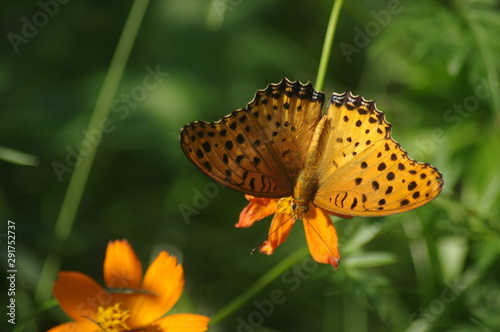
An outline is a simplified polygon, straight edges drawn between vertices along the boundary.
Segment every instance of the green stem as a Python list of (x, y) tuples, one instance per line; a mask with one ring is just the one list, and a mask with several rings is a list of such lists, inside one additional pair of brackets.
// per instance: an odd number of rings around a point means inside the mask
[(39, 162), (36, 156), (27, 154), (16, 150), (5, 147), (0, 146), (0, 159), (14, 164), (26, 166), (38, 166)]
[(497, 90), (492, 86), (491, 82), (498, 82), (498, 74), (496, 68), (496, 56), (490, 45), (484, 37), (485, 32), (482, 31), (482, 27), (467, 15), (465, 14), (467, 18), (469, 26), (473, 34), (482, 63), (484, 67), (484, 72), (491, 77), (485, 77), (488, 83), (491, 92), (490, 105), (495, 115), (496, 124), (500, 124), (500, 95)]
[(314, 86), (317, 91), (321, 91), (323, 88), (327, 70), (335, 33), (340, 12), (344, 0), (335, 0), (332, 10), (327, 28), (324, 42), (321, 57), (317, 75), (316, 82)]
[(213, 315), (210, 320), (210, 325), (213, 325), (227, 317), (246, 303), (253, 298), (265, 287), (282, 274), (293, 265), (307, 256), (309, 252), (308, 247), (304, 245), (279, 263), (270, 270), (259, 279), (243, 293)]
[[(134, 42), (148, 4), (148, 0), (135, 0), (132, 6), (105, 78), (89, 123), (87, 128), (87, 132), (101, 129), (102, 123), (108, 116), (115, 95), (122, 77)], [(88, 155), (84, 156), (80, 154), (77, 161), (67, 189), (59, 214), (55, 227), (55, 247), (60, 249), (71, 233), (74, 222), (94, 159), (97, 149), (85, 135), (82, 144), (84, 146), (92, 146), (93, 148)], [(35, 297), (39, 300), (45, 300), (49, 297), (51, 289), (50, 285), (60, 264), (59, 259), (54, 254), (50, 254), (45, 260), (38, 283)]]

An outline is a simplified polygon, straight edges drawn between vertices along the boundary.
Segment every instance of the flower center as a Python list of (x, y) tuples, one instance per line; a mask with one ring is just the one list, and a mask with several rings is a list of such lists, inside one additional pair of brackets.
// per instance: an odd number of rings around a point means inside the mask
[(286, 197), (279, 200), (277, 206), (277, 212), (286, 214), (296, 219), (303, 219), (305, 215), (309, 210), (309, 205), (306, 203), (298, 201), (292, 197)]
[(130, 330), (129, 326), (127, 325), (126, 320), (131, 316), (129, 310), (123, 310), (119, 307), (121, 303), (116, 303), (112, 306), (105, 307), (99, 306), (97, 314), (95, 318), (95, 322), (103, 331), (110, 332), (119, 332), (123, 331)]
[(277, 206), (277, 212), (282, 213), (288, 214), (288, 215), (292, 216), (294, 215), (294, 211), (292, 207), (292, 205), (294, 202), (293, 196), (292, 198), (291, 196), (289, 197), (282, 198), (278, 201)]

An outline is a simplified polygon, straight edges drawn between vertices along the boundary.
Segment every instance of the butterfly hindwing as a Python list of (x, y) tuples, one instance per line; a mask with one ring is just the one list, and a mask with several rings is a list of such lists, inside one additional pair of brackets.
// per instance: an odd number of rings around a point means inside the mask
[(407, 211), (427, 203), (438, 195), (442, 187), (442, 176), (434, 167), (410, 159), (405, 151), (391, 137), (391, 126), (385, 119), (383, 113), (377, 110), (374, 102), (365, 100), (360, 96), (345, 93), (341, 95), (333, 94), (327, 113), (331, 126), (324, 154), (318, 169), (319, 188), (315, 198), (314, 203), (328, 210), (354, 216), (368, 216), (387, 215)]

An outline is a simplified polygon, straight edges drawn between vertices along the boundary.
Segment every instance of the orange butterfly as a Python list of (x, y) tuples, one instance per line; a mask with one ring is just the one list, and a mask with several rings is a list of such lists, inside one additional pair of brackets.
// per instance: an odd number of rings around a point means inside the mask
[[(188, 158), (204, 173), (216, 181), (230, 188), (250, 196), (271, 199), (283, 199), (270, 208), (266, 205), (274, 200), (254, 200), (242, 215), (237, 226), (246, 227), (270, 212), (278, 212), (287, 216), (279, 218), (283, 225), (292, 215), (294, 219), (305, 219), (306, 234), (310, 248), (314, 237), (320, 237), (322, 246), (329, 249), (316, 254), (311, 249), (314, 259), (336, 265), (339, 259), (336, 234), (324, 235), (332, 232), (333, 224), (323, 220), (326, 213), (341, 216), (382, 216), (408, 211), (428, 203), (438, 195), (443, 185), (442, 175), (433, 166), (412, 160), (391, 136), (391, 126), (385, 119), (384, 114), (376, 109), (375, 103), (349, 93), (331, 94), (325, 116), (322, 112), (325, 98), (324, 93), (315, 91), (310, 83), (304, 84), (283, 79), (279, 84), (269, 84), (266, 89), (258, 91), (246, 108), (237, 110), (216, 122), (208, 123), (198, 121), (185, 126), (180, 134), (181, 147)], [(261, 247), (261, 251), (270, 253), (285, 240), (291, 225), (280, 231), (281, 225), (273, 225), (267, 242)], [(266, 210), (259, 211), (259, 205)]]

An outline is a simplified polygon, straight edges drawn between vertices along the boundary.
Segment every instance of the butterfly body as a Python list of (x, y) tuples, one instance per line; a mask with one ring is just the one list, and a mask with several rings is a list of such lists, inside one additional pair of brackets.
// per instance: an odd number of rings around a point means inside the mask
[(242, 193), (258, 197), (274, 198), (293, 197), (292, 204), (297, 218), (301, 218), (313, 204), (339, 215), (352, 216), (382, 216), (407, 211), (427, 203), (438, 195), (443, 185), (441, 174), (432, 166), (412, 160), (391, 137), (391, 126), (385, 119), (383, 113), (377, 110), (373, 101), (366, 101), (362, 96), (354, 96), (350, 93), (334, 94), (330, 97), (326, 113), (322, 115), (324, 94), (313, 89), (311, 84), (303, 84), (285, 79), (277, 84), (270, 84), (265, 90), (259, 90), (246, 108), (238, 110), (216, 122), (195, 122), (185, 126), (180, 135), (181, 147), (188, 158), (204, 173), (216, 181)]
[(295, 214), (299, 220), (309, 208), (309, 204), (314, 201), (318, 188), (318, 173), (317, 171), (322, 153), (321, 149), (325, 147), (321, 144), (322, 140), (325, 136), (325, 125), (328, 121), (328, 118), (324, 116), (318, 123), (314, 131), (307, 154), (304, 167), (300, 172), (298, 176), (295, 184), (293, 193)]

